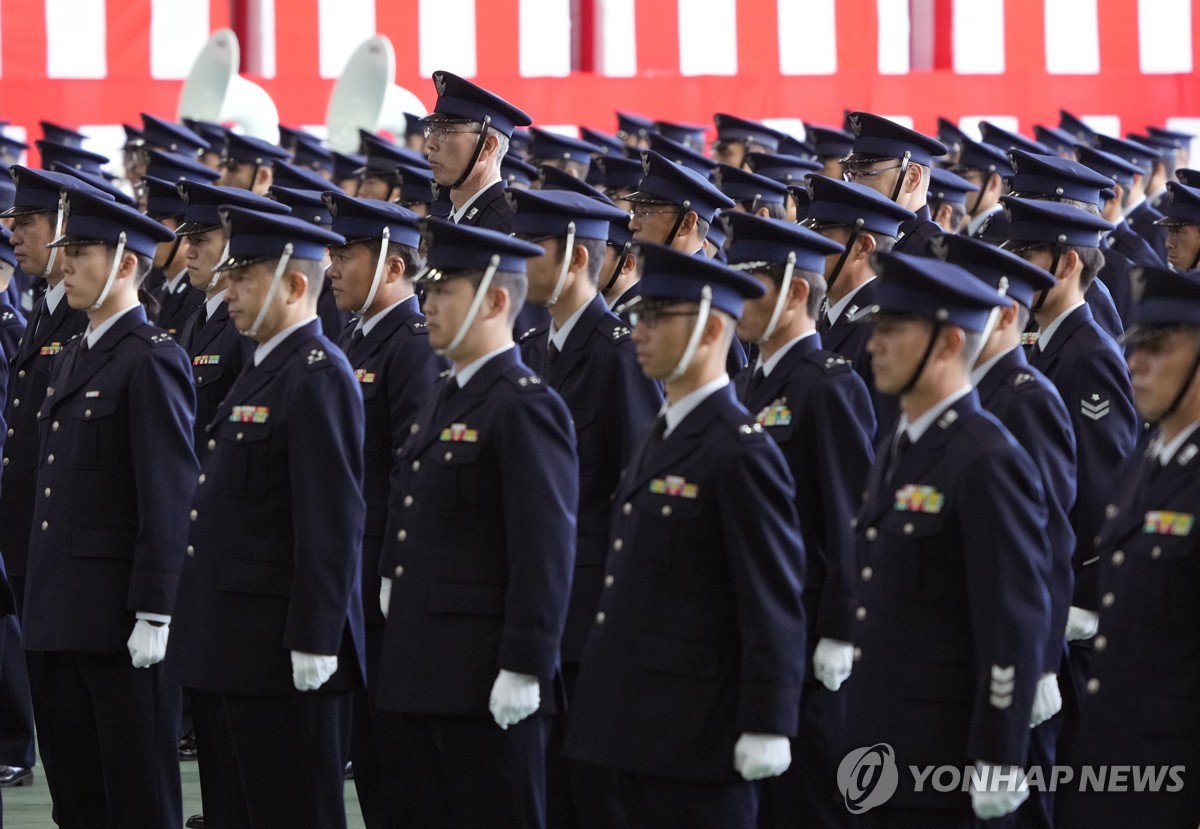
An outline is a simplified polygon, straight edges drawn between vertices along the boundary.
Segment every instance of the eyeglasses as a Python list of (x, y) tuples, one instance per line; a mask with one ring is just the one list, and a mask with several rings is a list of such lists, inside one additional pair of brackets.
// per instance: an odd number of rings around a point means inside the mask
[(673, 205), (666, 206), (649, 203), (636, 206), (630, 211), (631, 218), (643, 218), (650, 215), (668, 213), (678, 213), (680, 208)]
[(683, 310), (675, 311), (651, 309), (646, 309), (641, 311), (631, 310), (629, 316), (630, 322), (632, 326), (644, 325), (647, 329), (655, 330), (664, 319), (672, 317), (698, 316), (698, 310)]
[(843, 181), (854, 182), (859, 180), (872, 178), (890, 170), (899, 169), (904, 165), (901, 164), (894, 165), (873, 170), (859, 170), (847, 169), (842, 172)]
[(453, 129), (443, 126), (426, 125), (423, 129), (423, 135), (426, 140), (435, 139), (439, 142), (443, 142), (447, 140), (448, 136), (459, 133), (472, 134), (479, 134), (479, 130), (475, 129), (466, 130), (464, 129)]

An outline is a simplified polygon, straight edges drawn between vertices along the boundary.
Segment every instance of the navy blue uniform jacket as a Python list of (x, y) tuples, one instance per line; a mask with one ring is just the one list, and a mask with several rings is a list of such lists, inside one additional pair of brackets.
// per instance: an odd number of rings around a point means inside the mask
[(205, 294), (191, 285), (186, 272), (172, 293), (166, 293), (166, 282), (154, 293), (160, 304), (154, 323), (178, 340), (189, 318), (204, 301)]
[(206, 428), (215, 415), (218, 407), (251, 357), (255, 346), (254, 341), (238, 332), (229, 316), (227, 305), (221, 301), (210, 318), (204, 320), (205, 306), (196, 310), (185, 325), (180, 342), (191, 360), (197, 399), (194, 444), (197, 457), (203, 461), (210, 438)]
[(203, 462), (190, 511), (191, 525), (170, 646), (185, 687), (227, 694), (266, 696), (300, 693), (293, 686), (290, 651), (339, 656), (338, 670), (326, 688), (346, 687), (362, 683), (363, 632), (359, 574), (364, 507), (361, 493), (363, 410), (355, 379), (342, 353), (320, 333), (320, 322), (314, 319), (285, 338), (257, 367), (249, 367), (239, 378), (207, 427), (214, 445)]
[(899, 224), (899, 236), (893, 250), (899, 253), (907, 253), (915, 255), (925, 255), (926, 248), (930, 240), (942, 234), (942, 227), (932, 220), (931, 213), (928, 205), (922, 205), (916, 212), (916, 217)]
[(172, 615), (187, 533), (185, 505), (194, 483), (197, 465), (190, 441), (194, 400), (185, 354), (168, 334), (148, 323), (140, 305), (121, 316), (93, 347), (82, 352), (83, 337), (75, 338), (65, 349), (38, 414), (40, 445), (22, 623), (25, 648), (38, 651), (64, 650), (123, 654), (138, 611)]
[(794, 484), (780, 451), (735, 399), (732, 384), (709, 395), (661, 441), (649, 436), (617, 489), (605, 592), (583, 655), (564, 752), (569, 756), (608, 768), (671, 778), (729, 783), (741, 780), (734, 768), (734, 745), (742, 732), (794, 735), (797, 731), (806, 655), (806, 626), (803, 601), (804, 551), (794, 508)]
[(850, 305), (845, 308), (833, 325), (829, 326), (823, 314), (818, 327), (825, 348), (846, 358), (865, 382), (871, 398), (876, 420), (876, 435), (890, 435), (899, 417), (899, 404), (896, 397), (878, 392), (875, 387), (871, 356), (867, 350), (867, 344), (872, 332), (871, 325), (851, 322), (849, 318), (856, 312), (873, 304), (878, 286), (874, 279), (860, 288)]

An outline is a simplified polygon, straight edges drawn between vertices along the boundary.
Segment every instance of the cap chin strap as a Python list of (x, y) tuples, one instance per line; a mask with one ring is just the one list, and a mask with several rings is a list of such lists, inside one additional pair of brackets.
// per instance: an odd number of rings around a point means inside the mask
[(106, 301), (117, 276), (125, 250), (127, 238), (125, 232), (120, 232), (114, 258), (110, 271), (103, 288), (95, 302), (87, 308), (87, 312), (93, 312), (99, 309)]
[(864, 222), (860, 217), (856, 222), (852, 229), (842, 252), (830, 275), (827, 279), (826, 291), (827, 298), (829, 293), (839, 276), (862, 230)]
[(913, 390), (920, 378), (931, 355), (938, 336), (943, 327), (943, 323), (939, 321), (935, 322), (927, 345), (921, 358), (917, 366), (909, 380), (896, 394), (897, 397), (902, 397)]
[[(1057, 282), (1057, 271), (1063, 250), (1061, 244), (1056, 244), (1053, 248), (1053, 254), (1051, 263), (1048, 272)], [(1046, 289), (1036, 298), (1031, 309), (1031, 314), (1037, 314), (1042, 308), (1051, 289)]]
[(632, 242), (626, 242), (622, 247), (621, 251), (617, 257), (617, 263), (607, 283), (601, 290), (600, 294), (605, 295), (614, 287), (622, 272), (627, 257), (632, 247)]
[(456, 189), (460, 187), (470, 175), (481, 154), (487, 135), (487, 131), (491, 120), (490, 116), (485, 116), (482, 122), (481, 128), (474, 151), (468, 163), (459, 177), (454, 183), (450, 185), (450, 189)]
[(228, 258), (230, 249), (230, 240), (227, 234), (225, 244), (221, 255), (216, 266), (211, 269), (212, 275), (209, 282), (204, 289), (206, 295), (213, 290), (220, 280), (223, 273), (215, 268)]
[(989, 172), (985, 175), (981, 186), (975, 199), (975, 202), (971, 209), (968, 211), (968, 215), (972, 217), (976, 215), (986, 191), (990, 178), (991, 172)]
[[(67, 199), (67, 194), (63, 192), (60, 194), (55, 223), (52, 239), (58, 239), (62, 232), (65, 216), (65, 211)], [(41, 275), (43, 279), (48, 280), (54, 266), (58, 250), (58, 247), (52, 247), (48, 261)]]
[(700, 304), (697, 320), (683, 354), (674, 368), (664, 380), (664, 384), (669, 384), (679, 379), (689, 368), (699, 344), (703, 331), (711, 312), (712, 298), (712, 291), (710, 286), (706, 285), (702, 288)]
[(453, 352), (459, 347), (473, 325), (500, 263), (499, 255), (493, 255), (464, 318), (451, 342), (444, 349), (436, 349), (436, 353), (440, 356), (452, 356)]
[(182, 241), (182, 237), (176, 236), (168, 256), (166, 258), (164, 266), (164, 271), (171, 264), (178, 252)]
[(671, 246), (678, 232), (687, 213), (690, 210), (691, 200), (684, 200), (680, 206), (680, 210), (670, 232), (662, 243), (666, 246)]
[(897, 181), (890, 199), (891, 201), (896, 202), (902, 189), (906, 172), (910, 164), (911, 156), (911, 151), (906, 151), (901, 160)]
[(272, 280), (262, 304), (253, 324), (246, 333), (247, 337), (255, 338), (269, 310), (275, 294), (292, 255), (293, 251), (293, 243), (286, 243), (274, 273)]
[(382, 281), (382, 277), (386, 264), (386, 256), (390, 240), (390, 228), (385, 226), (382, 232), (381, 244), (378, 259), (370, 289), (363, 304), (356, 312), (359, 316), (364, 316), (374, 301), (379, 287)]
[(550, 298), (544, 305), (548, 308), (554, 306), (557, 302), (565, 285), (573, 252), (576, 230), (576, 224), (572, 220), (568, 225), (562, 265), (555, 287)]
[(788, 255), (777, 300), (771, 317), (762, 335), (757, 341), (760, 345), (766, 344), (774, 334), (790, 292), (796, 258), (795, 252), (791, 251)]

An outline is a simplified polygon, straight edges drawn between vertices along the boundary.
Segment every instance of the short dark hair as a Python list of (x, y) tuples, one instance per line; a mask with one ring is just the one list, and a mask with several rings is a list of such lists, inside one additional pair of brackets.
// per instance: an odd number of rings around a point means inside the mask
[[(822, 303), (825, 299), (827, 288), (824, 274), (800, 268), (793, 268), (793, 280), (801, 279), (809, 285), (809, 292), (805, 307), (806, 312), (811, 319), (817, 319)], [(773, 264), (754, 272), (765, 274), (773, 281), (777, 288), (782, 288), (783, 277), (786, 266), (782, 264)]]

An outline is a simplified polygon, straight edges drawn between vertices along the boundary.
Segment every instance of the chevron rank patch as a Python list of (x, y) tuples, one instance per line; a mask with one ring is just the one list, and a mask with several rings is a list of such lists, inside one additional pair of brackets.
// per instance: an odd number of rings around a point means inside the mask
[(651, 481), (649, 488), (651, 493), (693, 499), (698, 497), (698, 485), (694, 483), (688, 483), (683, 476), (670, 476), (660, 479), (656, 478)]
[(368, 372), (364, 369), (359, 369), (355, 370), (355, 376), (358, 381), (363, 384), (371, 384), (375, 382), (376, 378), (376, 374), (372, 372)]
[(233, 406), (229, 419), (230, 422), (253, 423), (259, 424), (268, 422), (269, 414), (269, 407), (264, 406), (242, 405)]
[(1147, 511), (1144, 518), (1143, 533), (1172, 536), (1188, 536), (1192, 530), (1195, 522), (1194, 514), (1166, 511)]
[(1110, 413), (1111, 407), (1110, 398), (1101, 399), (1100, 395), (1094, 393), (1089, 398), (1081, 399), (1080, 404), (1080, 411), (1083, 416), (1094, 421), (1098, 421), (1106, 416)]
[(778, 398), (769, 405), (763, 408), (756, 416), (756, 422), (765, 427), (790, 425), (792, 421), (792, 414), (786, 403), (786, 398)]
[(59, 342), (53, 342), (48, 345), (41, 347), (39, 352), (39, 356), (52, 356), (56, 355), (62, 351), (62, 344)]
[(1038, 340), (1038, 332), (1026, 332), (1021, 334), (1020, 339), (1020, 344), (1023, 346), (1033, 346)]
[(895, 496), (894, 509), (900, 511), (939, 514), (944, 504), (944, 494), (932, 486), (909, 484), (896, 491)]
[(989, 700), (992, 706), (1001, 710), (1007, 709), (1012, 705), (1015, 688), (1015, 667), (1011, 665), (1003, 667), (994, 664), (991, 668), (991, 679), (989, 691)]
[(453, 423), (448, 427), (443, 429), (440, 434), (439, 440), (443, 442), (460, 442), (477, 443), (479, 435), (478, 430), (469, 428), (465, 423)]
[(327, 358), (326, 352), (322, 349), (312, 349), (307, 356), (307, 362), (310, 366)]
[(209, 355), (198, 355), (193, 358), (193, 366), (217, 365), (220, 363), (221, 355), (219, 354), (213, 354)]

